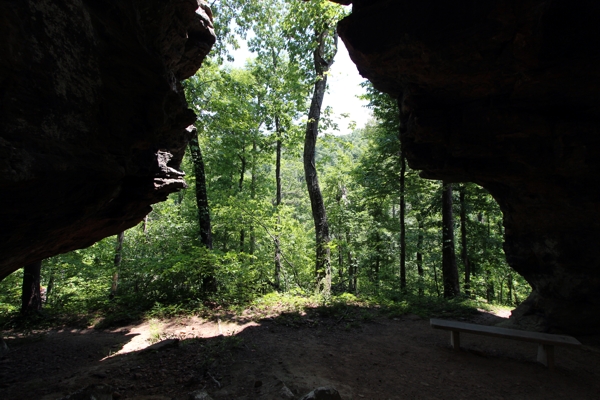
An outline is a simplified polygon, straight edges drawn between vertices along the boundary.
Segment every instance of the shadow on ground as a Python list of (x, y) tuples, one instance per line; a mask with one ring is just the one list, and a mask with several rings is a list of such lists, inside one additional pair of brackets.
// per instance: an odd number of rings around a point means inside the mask
[[(343, 399), (464, 399), (562, 399), (566, 398), (595, 399), (600, 391), (600, 347), (592, 342), (579, 348), (556, 348), (556, 370), (552, 373), (536, 362), (536, 344), (470, 335), (462, 337), (463, 352), (451, 351), (447, 332), (432, 330), (427, 319), (411, 314), (386, 317), (359, 307), (346, 307), (335, 311), (320, 309), (302, 310), (242, 323), (224, 317), (212, 322), (193, 318), (161, 321), (159, 337), (169, 340), (146, 349), (112, 355), (132, 341), (149, 333), (140, 331), (137, 338), (130, 334), (135, 327), (115, 332), (101, 331), (55, 331), (7, 341), (12, 351), (0, 359), (0, 396), (4, 399), (59, 399), (91, 384), (105, 383), (113, 388), (115, 399), (187, 399), (190, 392), (204, 388), (213, 399), (281, 399), (283, 386), (295, 400), (318, 386), (332, 385), (340, 391)], [(499, 317), (482, 312), (471, 315), (468, 321), (491, 324), (497, 322)]]

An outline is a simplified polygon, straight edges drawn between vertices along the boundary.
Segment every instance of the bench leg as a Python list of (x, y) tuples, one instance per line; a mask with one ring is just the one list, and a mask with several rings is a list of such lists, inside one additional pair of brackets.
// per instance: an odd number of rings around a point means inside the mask
[(450, 332), (451, 336), (451, 345), (454, 349), (456, 351), (460, 351), (460, 338), (459, 331), (452, 331)]
[(552, 345), (538, 344), (538, 354), (537, 361), (548, 367), (549, 371), (554, 369), (554, 346)]

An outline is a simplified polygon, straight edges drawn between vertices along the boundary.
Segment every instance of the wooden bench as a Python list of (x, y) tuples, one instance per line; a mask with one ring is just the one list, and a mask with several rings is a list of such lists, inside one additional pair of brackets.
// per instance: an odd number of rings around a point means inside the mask
[(430, 319), (431, 328), (447, 330), (451, 330), (451, 344), (455, 351), (460, 351), (460, 332), (512, 339), (530, 342), (538, 343), (538, 353), (537, 360), (541, 363), (545, 365), (551, 370), (554, 368), (554, 345), (566, 346), (575, 345), (582, 345), (578, 340), (570, 336), (543, 333), (502, 328), (494, 326), (487, 326), (448, 320), (434, 319)]

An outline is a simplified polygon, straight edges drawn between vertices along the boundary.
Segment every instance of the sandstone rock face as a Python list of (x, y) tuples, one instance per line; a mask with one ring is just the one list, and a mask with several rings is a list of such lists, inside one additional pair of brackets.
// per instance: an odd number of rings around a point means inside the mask
[(338, 30), (360, 72), (380, 89), (398, 97), (401, 109), (403, 147), (412, 168), (421, 169), (427, 178), (475, 182), (488, 189), (499, 203), (504, 213), (505, 249), (509, 264), (530, 282), (534, 293), (513, 314), (514, 323), (533, 326), (541, 330), (579, 333), (600, 332), (600, 96), (600, 2), (589, 0), (575, 2), (531, 0), (516, 1), (500, 0), (471, 1), (353, 0), (353, 13), (340, 23)]
[(31, 0), (15, 1), (1, 0), (0, 5), (0, 252), (0, 279), (25, 264), (63, 252), (87, 246), (104, 237), (115, 234), (136, 224), (150, 211), (150, 205), (165, 199), (168, 194), (184, 187), (183, 174), (178, 170), (189, 135), (185, 128), (194, 122), (195, 114), (187, 108), (180, 81), (192, 75), (199, 67), (215, 40), (210, 10), (202, 0)]

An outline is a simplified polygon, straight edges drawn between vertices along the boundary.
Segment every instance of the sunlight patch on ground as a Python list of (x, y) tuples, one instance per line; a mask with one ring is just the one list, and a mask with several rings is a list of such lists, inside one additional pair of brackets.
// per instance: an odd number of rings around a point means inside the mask
[(513, 309), (505, 308), (500, 308), (492, 310), (492, 313), (497, 316), (503, 318), (508, 318), (511, 316), (512, 310)]
[(511, 315), (511, 314), (514, 309), (505, 307), (494, 307), (490, 310), (487, 310), (478, 308), (477, 310), (481, 313), (491, 314), (498, 317), (508, 319)]
[(185, 340), (199, 338), (211, 338), (221, 336), (230, 336), (235, 335), (247, 328), (253, 326), (259, 326), (258, 323), (251, 321), (240, 323), (218, 320), (216, 322), (208, 321), (198, 317), (174, 318), (167, 320), (150, 320), (138, 325), (128, 327), (129, 335), (133, 335), (132, 339), (122, 347), (122, 349), (112, 355), (120, 355), (142, 350), (158, 342), (169, 339), (174, 339)]

